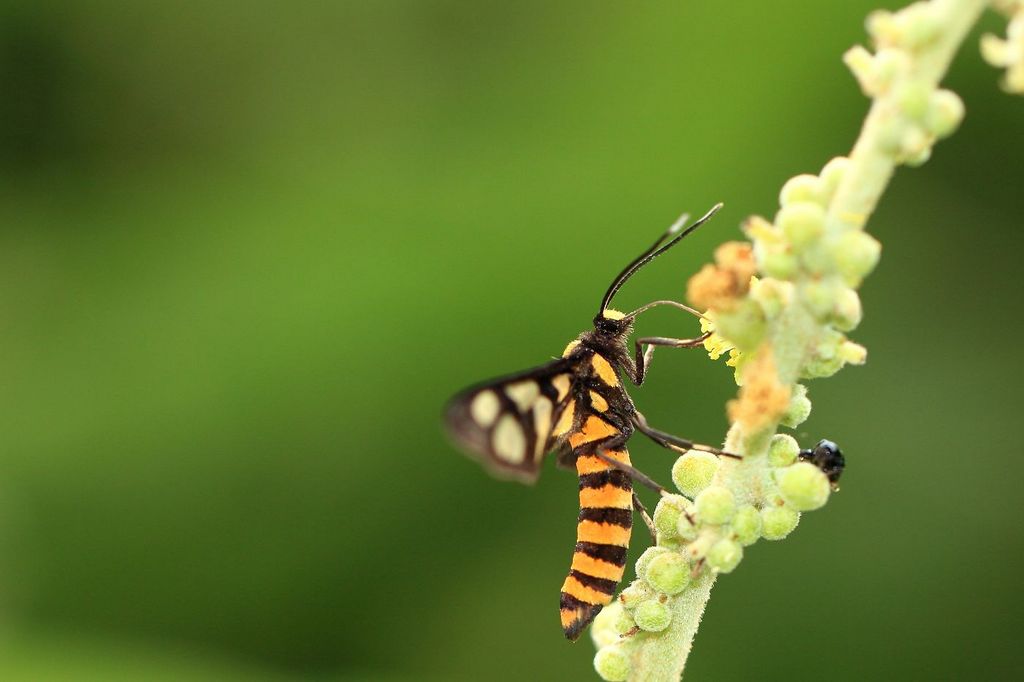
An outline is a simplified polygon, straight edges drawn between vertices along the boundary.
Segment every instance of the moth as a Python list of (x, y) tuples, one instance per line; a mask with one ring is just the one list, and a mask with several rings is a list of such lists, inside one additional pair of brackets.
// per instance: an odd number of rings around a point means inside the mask
[(643, 384), (655, 347), (694, 348), (702, 345), (708, 333), (695, 338), (645, 337), (634, 339), (632, 353), (628, 344), (637, 316), (656, 306), (669, 305), (697, 315), (701, 314), (678, 301), (657, 300), (627, 314), (610, 308), (613, 297), (631, 276), (709, 220), (721, 207), (720, 203), (684, 230), (686, 216), (682, 217), (615, 277), (602, 300), (592, 327), (570, 342), (558, 359), (538, 367), (473, 386), (457, 394), (445, 408), (444, 421), (453, 440), (497, 476), (534, 483), (546, 454), (555, 453), (560, 466), (576, 470), (579, 481), (579, 511), (576, 542), (569, 571), (560, 591), (560, 620), (565, 637), (575, 641), (604, 605), (609, 603), (624, 572), (634, 509), (641, 513), (650, 528), (650, 520), (633, 490), (634, 480), (661, 492), (661, 487), (632, 467), (626, 443), (636, 430), (663, 447), (682, 452), (693, 448), (723, 456), (738, 456), (652, 428), (635, 406), (623, 384), (625, 378), (637, 386)]

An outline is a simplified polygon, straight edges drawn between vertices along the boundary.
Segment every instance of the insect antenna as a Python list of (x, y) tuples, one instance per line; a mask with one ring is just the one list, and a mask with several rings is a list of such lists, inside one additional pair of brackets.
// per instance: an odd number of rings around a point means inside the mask
[[(613, 281), (603, 298), (600, 306), (599, 315), (603, 314), (608, 307), (613, 297), (623, 284), (642, 267), (675, 245), (685, 237), (707, 222), (724, 204), (719, 203), (714, 206), (703, 216), (694, 223), (685, 229), (681, 229), (688, 218), (688, 214), (684, 214), (664, 233), (658, 239), (655, 243), (625, 267)], [(667, 244), (664, 241), (674, 236)]]
[(705, 315), (691, 307), (679, 302), (670, 300), (659, 300), (646, 304), (630, 313), (624, 317), (630, 318), (634, 318), (643, 312), (651, 308), (662, 305), (669, 305), (685, 311), (699, 318), (705, 318)]

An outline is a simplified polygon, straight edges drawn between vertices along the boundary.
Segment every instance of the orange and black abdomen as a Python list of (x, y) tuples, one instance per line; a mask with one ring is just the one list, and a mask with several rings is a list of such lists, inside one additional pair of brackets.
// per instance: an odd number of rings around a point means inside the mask
[[(561, 588), (560, 609), (561, 623), (567, 639), (575, 640), (601, 609), (612, 600), (616, 588), (623, 576), (632, 523), (632, 485), (628, 474), (611, 466), (593, 454), (595, 441), (605, 441), (620, 435), (619, 431), (596, 415), (589, 415), (578, 430), (568, 436), (574, 452), (579, 480), (580, 511), (577, 528), (577, 539), (570, 571)], [(603, 450), (604, 454), (626, 464), (630, 463), (628, 451), (622, 446), (612, 450)]]

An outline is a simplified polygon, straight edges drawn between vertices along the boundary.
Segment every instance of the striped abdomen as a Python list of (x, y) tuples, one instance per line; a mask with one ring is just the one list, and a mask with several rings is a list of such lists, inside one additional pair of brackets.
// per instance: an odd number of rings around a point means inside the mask
[[(598, 417), (590, 415), (579, 431), (569, 436), (570, 444), (577, 455), (576, 464), (579, 480), (580, 513), (578, 519), (577, 540), (570, 571), (562, 586), (560, 604), (561, 623), (567, 639), (575, 640), (605, 604), (610, 602), (617, 586), (623, 576), (632, 523), (632, 485), (628, 474), (611, 466), (592, 454), (595, 446), (587, 444), (614, 437), (620, 432)], [(630, 463), (628, 452), (624, 446), (613, 450), (605, 450), (604, 454), (626, 464)]]

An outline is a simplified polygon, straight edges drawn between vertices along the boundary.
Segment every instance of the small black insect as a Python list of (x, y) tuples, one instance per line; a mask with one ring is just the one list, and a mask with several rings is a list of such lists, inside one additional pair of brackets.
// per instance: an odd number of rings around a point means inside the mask
[(801, 450), (798, 455), (799, 459), (810, 462), (823, 471), (832, 485), (836, 486), (845, 467), (845, 459), (836, 443), (823, 439), (812, 449)]

